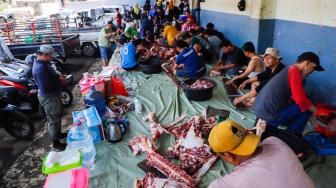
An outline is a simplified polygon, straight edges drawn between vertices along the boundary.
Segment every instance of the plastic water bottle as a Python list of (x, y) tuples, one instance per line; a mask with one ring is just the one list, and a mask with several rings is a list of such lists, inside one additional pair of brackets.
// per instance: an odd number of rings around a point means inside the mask
[(91, 87), (91, 91), (89, 93), (84, 96), (84, 101), (87, 109), (88, 108), (92, 106), (96, 106), (95, 107), (102, 121), (105, 121), (106, 119), (106, 114), (107, 110), (105, 101), (105, 97), (103, 93), (99, 91), (97, 91), (94, 84), (91, 84), (90, 87)]
[(135, 97), (134, 101), (135, 109), (136, 113), (142, 113), (142, 106), (140, 101), (138, 97)]
[(73, 126), (70, 130), (68, 134), (67, 143), (69, 149), (80, 149), (81, 153), (82, 153), (83, 159), (82, 166), (88, 168), (89, 170), (93, 170), (95, 166), (94, 162), (95, 154), (96, 156), (96, 151), (94, 145), (92, 135), (91, 137), (90, 132), (88, 129), (86, 123), (82, 121), (78, 118), (74, 118), (73, 122)]

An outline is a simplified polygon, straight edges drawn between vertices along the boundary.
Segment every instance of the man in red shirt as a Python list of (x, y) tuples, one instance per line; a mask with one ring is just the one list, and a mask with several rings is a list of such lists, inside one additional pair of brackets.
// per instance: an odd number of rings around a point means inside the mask
[(287, 126), (287, 130), (296, 133), (302, 133), (308, 120), (315, 128), (318, 132), (324, 132), (325, 129), (316, 122), (312, 114), (318, 111), (315, 105), (314, 106), (307, 96), (304, 90), (302, 80), (315, 71), (325, 71), (320, 65), (320, 61), (318, 56), (312, 52), (305, 52), (299, 56), (297, 62), (292, 66), (285, 68), (266, 84), (256, 97), (254, 104), (254, 109), (256, 117), (267, 121), (267, 126), (272, 126), (276, 127), (280, 125)]
[(187, 10), (186, 13), (187, 18), (186, 21), (187, 23), (189, 20), (193, 20), (191, 21), (195, 22), (195, 20), (193, 16), (191, 15), (189, 10)]
[(119, 8), (116, 8), (116, 12), (117, 12), (116, 18), (115, 18), (117, 23), (117, 27), (121, 29), (122, 25), (121, 24), (122, 17), (119, 11)]

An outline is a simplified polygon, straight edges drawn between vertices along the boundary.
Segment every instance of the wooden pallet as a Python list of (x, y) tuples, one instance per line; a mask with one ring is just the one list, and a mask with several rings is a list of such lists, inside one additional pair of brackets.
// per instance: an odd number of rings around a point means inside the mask
[[(227, 92), (228, 96), (228, 98), (232, 103), (233, 101), (237, 96), (241, 95), (236, 88), (230, 85), (226, 85), (225, 83), (230, 79), (227, 78), (223, 78), (222, 80), (224, 87)], [(235, 106), (237, 110), (243, 110), (247, 107), (242, 103), (239, 103)]]
[(146, 173), (151, 173), (155, 176), (153, 177), (160, 178), (167, 178), (167, 176), (165, 175), (157, 169), (149, 166), (147, 164), (147, 159), (144, 159), (144, 160), (138, 163), (137, 166), (141, 169)]

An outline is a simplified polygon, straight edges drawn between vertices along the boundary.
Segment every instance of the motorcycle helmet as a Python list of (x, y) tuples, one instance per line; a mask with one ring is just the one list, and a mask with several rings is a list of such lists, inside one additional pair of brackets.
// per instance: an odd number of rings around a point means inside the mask
[(38, 57), (37, 56), (36, 54), (31, 54), (27, 56), (26, 55), (25, 62), (29, 67), (32, 67), (33, 65), (34, 60)]

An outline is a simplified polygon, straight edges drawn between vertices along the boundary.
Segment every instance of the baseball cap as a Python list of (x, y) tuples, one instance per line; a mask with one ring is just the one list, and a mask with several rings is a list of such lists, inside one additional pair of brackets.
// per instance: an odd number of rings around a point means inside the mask
[(270, 48), (267, 48), (264, 55), (261, 56), (265, 57), (266, 55), (270, 55), (276, 58), (282, 59), (281, 55), (280, 57), (279, 54), (279, 50), (278, 49), (269, 47)]
[(45, 54), (47, 54), (53, 57), (58, 57), (58, 56), (57, 52), (56, 54), (53, 47), (49, 45), (43, 45), (41, 46), (40, 47), (40, 48), (38, 52)]
[(226, 120), (216, 125), (211, 131), (208, 140), (211, 148), (214, 152), (218, 153), (229, 152), (236, 155), (245, 156), (252, 154), (255, 150), (259, 142), (260, 137), (254, 134), (247, 132), (242, 126), (235, 122), (231, 120)]
[(316, 68), (313, 68), (317, 71), (324, 71), (324, 68), (321, 67), (319, 58), (315, 53), (311, 52), (306, 52), (302, 53), (299, 57), (298, 55), (298, 59), (297, 61), (303, 60), (307, 60), (312, 62), (312, 64), (313, 62), (315, 66), (314, 67)]

